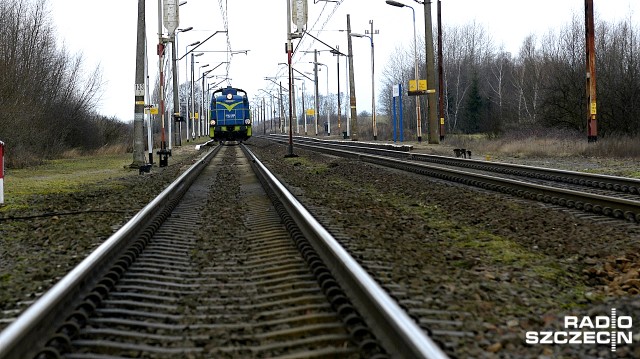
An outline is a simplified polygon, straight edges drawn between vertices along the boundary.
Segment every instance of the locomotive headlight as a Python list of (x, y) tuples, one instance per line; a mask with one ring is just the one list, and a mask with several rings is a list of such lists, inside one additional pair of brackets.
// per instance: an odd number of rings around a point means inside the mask
[(226, 95), (226, 97), (228, 100), (232, 100), (233, 99), (233, 95), (230, 93)]
[(211, 120), (210, 123), (211, 126), (213, 126), (217, 123), (216, 122), (215, 120)]
[(250, 119), (245, 119), (245, 124), (248, 125), (252, 122), (251, 121)]

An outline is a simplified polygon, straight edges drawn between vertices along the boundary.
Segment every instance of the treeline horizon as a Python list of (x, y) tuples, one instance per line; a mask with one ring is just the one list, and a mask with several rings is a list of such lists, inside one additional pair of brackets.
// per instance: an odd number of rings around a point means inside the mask
[[(443, 29), (443, 56), (445, 119), (446, 133), (489, 133), (495, 135), (524, 128), (545, 128), (567, 130), (587, 134), (586, 61), (584, 18), (575, 14), (570, 23), (557, 30), (550, 30), (543, 36), (530, 35), (524, 39), (518, 54), (511, 54), (495, 44), (487, 30), (477, 23)], [(624, 21), (613, 23), (596, 20), (595, 40), (596, 46), (597, 119), (599, 136), (619, 135), (636, 136), (640, 133), (640, 27), (628, 18)], [(414, 49), (398, 48), (383, 70), (383, 89), (379, 98), (380, 110), (388, 115), (392, 105), (392, 86), (401, 82), (406, 87), (409, 80), (414, 78)], [(404, 122), (411, 140), (416, 128), (415, 120), (415, 97), (403, 96)], [(424, 37), (418, 46), (420, 78), (425, 79)], [(422, 119), (426, 119), (427, 109), (426, 96), (421, 96)]]
[[(561, 129), (586, 134), (585, 41), (583, 16), (574, 15), (573, 19), (563, 27), (540, 36), (531, 35), (524, 39), (517, 55), (509, 53), (495, 43), (486, 29), (477, 23), (443, 28), (443, 53), (445, 117), (445, 134), (456, 133), (464, 134), (487, 133), (496, 136), (521, 129)], [(6, 162), (8, 167), (20, 167), (59, 157), (69, 150), (92, 151), (106, 146), (121, 145), (130, 150), (133, 132), (132, 124), (99, 114), (97, 108), (103, 88), (100, 69), (85, 71), (82, 54), (71, 54), (57, 37), (48, 6), (49, 0), (0, 0), (0, 24), (5, 30), (5, 36), (0, 37), (0, 103), (0, 140), (6, 143)], [(598, 136), (618, 135), (637, 136), (640, 131), (640, 28), (629, 19), (614, 23), (596, 20), (596, 67)], [(391, 115), (393, 86), (401, 82), (405, 87), (414, 77), (414, 48), (397, 48), (387, 61), (380, 76), (376, 110), (379, 115)], [(406, 141), (416, 140), (415, 103), (417, 98), (404, 95), (403, 100), (404, 133)], [(323, 123), (328, 111), (332, 122), (332, 133), (336, 132), (337, 94), (320, 95), (319, 117)], [(420, 37), (418, 45), (420, 79), (426, 78), (425, 69), (424, 37)], [(428, 134), (426, 95), (421, 97), (423, 136)], [(390, 124), (379, 123), (378, 140), (391, 139)], [(371, 130), (370, 121), (361, 118), (358, 133), (366, 138)], [(179, 87), (183, 106), (188, 102), (187, 86), (185, 82)]]

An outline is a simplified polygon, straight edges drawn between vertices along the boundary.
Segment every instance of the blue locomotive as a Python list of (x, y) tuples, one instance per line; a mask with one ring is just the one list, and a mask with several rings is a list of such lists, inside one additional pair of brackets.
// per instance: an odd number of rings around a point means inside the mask
[(210, 137), (215, 141), (244, 141), (250, 138), (252, 133), (251, 113), (247, 94), (244, 90), (230, 86), (215, 91), (212, 96), (210, 106)]

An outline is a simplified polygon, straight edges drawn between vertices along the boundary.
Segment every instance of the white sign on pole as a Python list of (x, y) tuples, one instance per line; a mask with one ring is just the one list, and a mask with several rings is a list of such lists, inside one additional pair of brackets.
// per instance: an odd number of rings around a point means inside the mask
[(400, 92), (399, 85), (394, 85), (392, 86), (393, 92), (393, 97), (398, 97), (400, 96)]
[(296, 32), (301, 34), (304, 30), (307, 24), (308, 13), (308, 9), (307, 0), (292, 0), (293, 6), (292, 13), (292, 17), (291, 21), (296, 25)]
[(179, 25), (179, 9), (178, 0), (163, 0), (163, 24), (169, 33), (169, 34), (173, 34)]
[(135, 92), (134, 96), (136, 97), (140, 97), (145, 96), (145, 85), (143, 84), (135, 84)]

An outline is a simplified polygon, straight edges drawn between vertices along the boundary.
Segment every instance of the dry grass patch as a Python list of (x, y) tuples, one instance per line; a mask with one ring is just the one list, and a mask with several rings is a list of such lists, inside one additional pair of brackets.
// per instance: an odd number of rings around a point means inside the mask
[(580, 157), (585, 158), (608, 158), (631, 159), (640, 159), (640, 139), (628, 137), (601, 137), (594, 143), (587, 142), (586, 136), (578, 136), (572, 133), (546, 135), (509, 134), (499, 138), (494, 138), (484, 135), (448, 135), (445, 142), (448, 146), (471, 149), (477, 156), (496, 155), (520, 158), (538, 158), (542, 157), (555, 158)]

